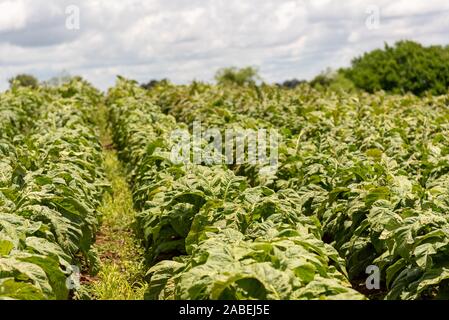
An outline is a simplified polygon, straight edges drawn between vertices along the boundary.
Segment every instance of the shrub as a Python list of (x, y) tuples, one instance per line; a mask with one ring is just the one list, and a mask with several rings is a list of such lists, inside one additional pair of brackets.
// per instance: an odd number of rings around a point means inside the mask
[(295, 78), (296, 79), (288, 80), (287, 80), (280, 84), (277, 84), (278, 87), (281, 87), (289, 89), (293, 89), (302, 84), (307, 83), (307, 81), (303, 80), (299, 80)]
[(20, 74), (8, 80), (9, 83), (11, 88), (14, 86), (20, 86), (24, 87), (37, 88), (39, 84), (39, 82), (35, 76), (27, 74)]
[(352, 62), (352, 67), (344, 71), (345, 75), (354, 82), (357, 87), (371, 93), (376, 91), (383, 90), (395, 93), (400, 93), (411, 92), (417, 95), (421, 95), (427, 92), (434, 94), (446, 94), (449, 86), (449, 47), (435, 46), (425, 47), (418, 43), (411, 41), (401, 41), (392, 46), (386, 44), (383, 50), (379, 49), (366, 53), (362, 56), (354, 59)]
[(225, 68), (221, 69), (216, 73), (215, 78), (218, 84), (222, 85), (225, 84), (233, 84), (241, 86), (248, 85), (255, 85), (256, 81), (260, 79), (257, 68), (251, 67), (247, 67), (239, 69), (235, 67), (231, 67), (229, 68)]
[(340, 69), (336, 71), (331, 69), (332, 68), (328, 68), (322, 72), (312, 80), (310, 82), (311, 86), (317, 89), (329, 89), (335, 91), (339, 91), (352, 92), (356, 89), (354, 83), (346, 77), (344, 70)]
[(141, 88), (149, 90), (159, 85), (166, 85), (170, 82), (169, 81), (168, 79), (157, 80), (153, 79), (154, 80), (151, 80), (147, 83), (141, 84)]

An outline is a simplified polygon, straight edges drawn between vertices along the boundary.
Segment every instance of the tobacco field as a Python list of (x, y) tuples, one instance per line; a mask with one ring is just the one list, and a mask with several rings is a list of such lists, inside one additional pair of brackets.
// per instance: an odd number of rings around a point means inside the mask
[[(152, 300), (251, 299), (276, 300), (319, 299), (350, 300), (373, 299), (404, 300), (449, 299), (449, 95), (425, 96), (318, 91), (305, 84), (290, 90), (269, 85), (251, 86), (213, 85), (194, 82), (189, 85), (160, 84), (149, 90), (142, 89), (136, 82), (119, 77), (115, 86), (103, 93), (83, 81), (75, 80), (58, 87), (16, 88), (0, 93), (0, 299), (102, 299), (96, 288), (108, 280), (107, 263), (114, 263), (124, 270), (135, 260), (136, 272), (128, 276), (128, 291), (139, 290), (139, 298)], [(227, 128), (279, 131), (278, 166), (275, 172), (264, 174), (260, 165), (248, 162), (241, 164), (177, 163), (170, 157), (173, 146), (172, 132), (181, 129), (191, 133), (193, 121), (200, 121), (204, 127), (217, 127), (224, 133)], [(117, 204), (115, 215), (129, 214), (125, 225), (105, 230), (106, 209), (117, 193), (112, 177), (118, 169), (110, 170), (111, 156), (120, 168), (129, 194), (130, 209)], [(367, 289), (368, 266), (375, 266), (379, 271), (379, 289)], [(124, 247), (123, 238), (131, 238), (137, 253), (118, 255), (113, 248)], [(74, 267), (80, 269), (80, 278), (73, 283)]]

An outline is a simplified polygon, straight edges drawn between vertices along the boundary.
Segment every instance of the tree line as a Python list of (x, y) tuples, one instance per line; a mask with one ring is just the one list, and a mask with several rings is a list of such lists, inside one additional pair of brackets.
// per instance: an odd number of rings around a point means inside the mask
[[(352, 91), (360, 90), (372, 93), (381, 90), (395, 94), (412, 93), (416, 95), (432, 94), (437, 95), (448, 93), (449, 84), (449, 46), (432, 45), (427, 47), (413, 41), (400, 41), (391, 46), (385, 43), (384, 48), (371, 51), (353, 59), (349, 67), (336, 70), (326, 69), (310, 81), (294, 79), (287, 80), (275, 85), (289, 89), (293, 89), (302, 84), (307, 83), (316, 89)], [(252, 66), (243, 68), (232, 67), (220, 69), (215, 76), (216, 84), (223, 85), (253, 86), (263, 81), (259, 74), (258, 69)], [(33, 87), (37, 87), (40, 83), (33, 75), (21, 74), (9, 80), (11, 86), (18, 85)], [(143, 88), (150, 89), (160, 84), (169, 83), (168, 79), (152, 80), (147, 83), (141, 84)], [(52, 84), (56, 81), (50, 81), (45, 84)]]

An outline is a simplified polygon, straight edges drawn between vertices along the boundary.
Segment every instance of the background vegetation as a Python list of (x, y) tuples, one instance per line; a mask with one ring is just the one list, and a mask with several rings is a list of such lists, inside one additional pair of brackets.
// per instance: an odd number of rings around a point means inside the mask
[(351, 68), (340, 71), (346, 77), (352, 81), (356, 87), (371, 93), (382, 90), (394, 93), (403, 93), (410, 92), (417, 95), (421, 95), (427, 92), (438, 95), (447, 93), (449, 85), (449, 47), (435, 46), (425, 47), (418, 43), (411, 41), (401, 41), (392, 46), (386, 44), (383, 50), (379, 49), (372, 51), (354, 59)]

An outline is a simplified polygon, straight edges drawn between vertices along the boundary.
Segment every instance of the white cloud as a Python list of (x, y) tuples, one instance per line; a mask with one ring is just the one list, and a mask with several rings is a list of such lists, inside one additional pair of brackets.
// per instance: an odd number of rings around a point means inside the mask
[(445, 0), (428, 0), (424, 1), (420, 0), (398, 0), (394, 1), (390, 1), (385, 7), (382, 11), (384, 15), (397, 16), (422, 15), (434, 12), (440, 12), (445, 10), (449, 10), (449, 3)]
[[(155, 78), (167, 77), (176, 82), (187, 82), (193, 79), (210, 80), (218, 67), (233, 65), (241, 66), (258, 65), (266, 81), (280, 81), (289, 78), (310, 78), (328, 66), (337, 67), (348, 64), (354, 56), (383, 45), (384, 41), (391, 42), (406, 38), (414, 39), (426, 43), (447, 44), (449, 2), (441, 0), (412, 0), (404, 1), (370, 0), (366, 1), (350, 0), (344, 2), (336, 0), (194, 0), (190, 1), (170, 0), (28, 0), (0, 1), (0, 88), (4, 89), (7, 85), (6, 79), (19, 72), (32, 72), (44, 79), (64, 69), (74, 74), (81, 74), (103, 89), (114, 83), (116, 73), (145, 81)], [(81, 12), (81, 28), (78, 32), (65, 29), (65, 7), (72, 4), (79, 5)], [(366, 27), (367, 9), (371, 5), (378, 5), (381, 13), (379, 28), (371, 31)]]
[(26, 23), (27, 16), (27, 12), (26, 7), (23, 1), (4, 1), (0, 3), (0, 32), (10, 31), (11, 30), (16, 30), (25, 27)]

